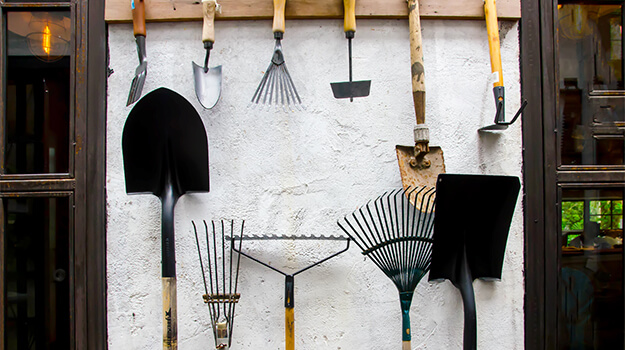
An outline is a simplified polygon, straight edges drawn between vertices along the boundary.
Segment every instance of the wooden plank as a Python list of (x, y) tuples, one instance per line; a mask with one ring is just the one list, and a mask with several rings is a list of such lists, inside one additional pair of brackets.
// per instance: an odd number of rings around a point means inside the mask
[[(421, 0), (420, 5), (421, 17), (425, 19), (484, 19), (483, 0)], [(202, 20), (202, 8), (200, 0), (146, 0), (146, 19), (151, 22), (160, 21), (179, 21)], [(216, 15), (216, 20), (246, 20), (269, 19), (273, 17), (273, 2), (269, 0), (218, 0), (223, 10)], [(343, 18), (343, 0), (287, 0), (286, 19)], [(408, 14), (406, 0), (358, 0), (356, 7), (356, 14), (358, 18), (407, 18)], [(131, 22), (130, 0), (106, 0), (105, 18), (108, 23)], [(521, 17), (520, 0), (498, 0), (497, 5), (497, 11), (499, 19), (507, 19), (516, 20)]]

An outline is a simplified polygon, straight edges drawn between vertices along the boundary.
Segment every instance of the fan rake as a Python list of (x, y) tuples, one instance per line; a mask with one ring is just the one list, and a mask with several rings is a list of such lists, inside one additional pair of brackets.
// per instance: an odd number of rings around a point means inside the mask
[(426, 187), (410, 188), (387, 192), (353, 213), (338, 221), (339, 226), (361, 249), (363, 255), (367, 256), (393, 281), (399, 292), (402, 315), (402, 331), (403, 349), (410, 349), (411, 337), (409, 312), (415, 288), (430, 268), (433, 239), (435, 199), (435, 189)]
[[(195, 222), (192, 222), (194, 228), (205, 292), (203, 299), (208, 307), (215, 343), (215, 349), (229, 349), (231, 342), (231, 338), (234, 320), (235, 307), (241, 296), (237, 294), (240, 254), (234, 260), (233, 256), (234, 246), (236, 242), (234, 235), (234, 221), (230, 222), (230, 234), (226, 235), (226, 226), (222, 219), (221, 224), (221, 234), (214, 221), (212, 221), (212, 235), (210, 234), (207, 222), (203, 221), (205, 231), (206, 257), (202, 256), (200, 240)], [(245, 221), (242, 221), (240, 238), (242, 235)], [(226, 243), (230, 239), (230, 247), (226, 250)], [(241, 241), (239, 237), (238, 248), (241, 249)], [(221, 250), (217, 246), (221, 244)], [(205, 270), (206, 266), (208, 275)]]

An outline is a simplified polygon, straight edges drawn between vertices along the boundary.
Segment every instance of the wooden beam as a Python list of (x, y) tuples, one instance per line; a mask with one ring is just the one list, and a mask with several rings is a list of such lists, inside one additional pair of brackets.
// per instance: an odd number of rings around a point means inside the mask
[[(425, 19), (484, 19), (483, 0), (420, 0), (420, 16)], [(189, 21), (202, 19), (202, 8), (200, 0), (146, 0), (146, 19), (151, 22), (162, 21)], [(334, 19), (343, 17), (343, 0), (288, 0), (286, 8), (286, 19)], [(216, 20), (246, 20), (269, 19), (273, 17), (273, 2), (269, 0), (218, 0), (223, 12), (216, 14)], [(356, 7), (356, 14), (358, 18), (371, 18), (386, 19), (407, 18), (407, 7), (406, 0), (358, 0)], [(128, 22), (132, 21), (130, 6), (130, 0), (106, 0), (105, 20), (110, 23)], [(520, 0), (498, 0), (497, 5), (498, 18), (503, 19), (517, 20), (521, 17)]]

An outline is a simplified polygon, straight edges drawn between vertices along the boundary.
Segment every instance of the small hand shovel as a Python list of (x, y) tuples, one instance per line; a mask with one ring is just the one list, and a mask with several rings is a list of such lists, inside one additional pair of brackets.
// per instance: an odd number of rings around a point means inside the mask
[(472, 281), (477, 278), (488, 280), (500, 280), (506, 247), (506, 243), (520, 188), (519, 177), (506, 176), (440, 174), (436, 188), (435, 221), (434, 229), (431, 266), (429, 281), (439, 281), (447, 279), (460, 291), (464, 309), (464, 350), (475, 350), (477, 345), (476, 305)]
[(356, 29), (355, 6), (355, 0), (344, 0), (344, 29), (345, 35), (348, 40), (349, 64), (349, 82), (341, 82), (331, 83), (331, 87), (335, 98), (339, 99), (344, 98), (349, 98), (352, 103), (354, 97), (365, 97), (369, 95), (371, 82), (370, 80), (362, 81), (352, 81), (352, 39), (354, 38)]
[(145, 7), (144, 0), (131, 0), (131, 5), (133, 21), (133, 32), (135, 37), (139, 62), (139, 64), (135, 71), (135, 76), (132, 81), (127, 102), (127, 107), (138, 100), (141, 96), (147, 73), (146, 41)]
[(200, 66), (192, 62), (194, 77), (194, 84), (197, 98), (203, 107), (207, 109), (213, 108), (219, 100), (221, 91), (222, 79), (222, 65), (209, 68), (208, 64), (211, 50), (213, 46), (215, 39), (214, 21), (216, 6), (216, 0), (202, 0), (203, 10), (203, 28), (202, 39), (206, 53), (204, 65)]
[(165, 88), (160, 88), (151, 92), (138, 101), (129, 114), (123, 130), (122, 143), (126, 190), (130, 194), (153, 194), (160, 198), (162, 205), (162, 220), (161, 224), (162, 246), (163, 325), (163, 349), (172, 350), (177, 349), (177, 325), (176, 278), (174, 228), (174, 208), (177, 201), (184, 194), (190, 192), (209, 192), (208, 143), (203, 122), (194, 107), (183, 97), (175, 92)]

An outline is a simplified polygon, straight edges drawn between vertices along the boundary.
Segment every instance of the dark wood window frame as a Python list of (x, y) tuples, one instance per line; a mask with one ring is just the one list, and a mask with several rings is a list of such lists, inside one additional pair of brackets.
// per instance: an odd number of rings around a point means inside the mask
[[(72, 113), (71, 119), (73, 133), (70, 148), (73, 154), (69, 174), (0, 175), (0, 204), (3, 197), (14, 196), (36, 197), (61, 195), (73, 197), (74, 208), (73, 243), (73, 285), (71, 296), (73, 313), (72, 328), (73, 349), (107, 349), (106, 298), (106, 230), (105, 161), (106, 99), (107, 41), (103, 0), (74, 0), (67, 2), (21, 2), (0, 0), (0, 26), (5, 27), (5, 11), (25, 10), (29, 11), (44, 8), (67, 8), (74, 12), (74, 58), (71, 69), (73, 86), (71, 107)], [(0, 119), (4, 121), (6, 90), (6, 57), (0, 56)], [(4, 324), (4, 280), (0, 279), (0, 324)], [(5, 249), (3, 231), (4, 213), (0, 206), (0, 257)], [(4, 49), (7, 43), (4, 31), (0, 31), (0, 43)], [(4, 350), (4, 333), (0, 326), (0, 350)], [(0, 139), (0, 158), (4, 155), (4, 142)], [(0, 258), (0, 271), (4, 271), (4, 260)], [(0, 122), (0, 135), (4, 134), (4, 124)]]
[[(559, 250), (560, 243), (555, 235), (548, 235), (547, 232), (560, 232), (560, 209), (558, 205), (561, 188), (592, 187), (622, 187), (625, 183), (625, 169), (621, 166), (600, 167), (596, 166), (560, 166), (558, 158), (556, 114), (557, 108), (557, 55), (555, 43), (555, 18), (558, 0), (521, 0), (521, 61), (522, 95), (529, 103), (523, 115), (524, 200), (525, 250), (525, 349), (557, 349), (557, 310), (552, 306), (558, 303), (557, 287)], [(616, 5), (624, 1), (613, 1)]]

